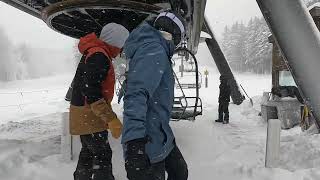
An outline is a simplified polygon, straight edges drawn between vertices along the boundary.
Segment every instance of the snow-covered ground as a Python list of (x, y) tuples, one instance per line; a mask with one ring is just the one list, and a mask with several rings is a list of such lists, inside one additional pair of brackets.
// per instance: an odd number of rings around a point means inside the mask
[[(239, 106), (230, 104), (230, 125), (224, 125), (212, 122), (217, 118), (217, 100), (218, 94), (219, 76), (215, 74), (209, 74), (209, 89), (201, 88), (201, 94), (204, 106), (203, 116), (197, 118), (196, 122), (171, 122), (176, 136), (178, 144), (188, 163), (190, 172), (190, 180), (241, 180), (320, 180), (320, 148), (319, 135), (306, 135), (301, 132), (299, 127), (286, 131), (281, 131), (281, 158), (279, 168), (269, 169), (264, 168), (266, 125), (258, 115), (260, 108), (259, 103), (261, 99), (262, 92), (270, 89), (271, 79), (270, 75), (260, 75), (244, 74), (236, 75), (237, 79), (253, 98), (254, 102), (254, 108), (247, 101)], [(0, 83), (0, 180), (68, 180), (73, 179), (72, 174), (77, 163), (64, 160), (60, 152), (62, 125), (62, 113), (67, 111), (68, 105), (63, 99), (73, 75), (63, 75), (56, 77), (25, 81), (19, 81), (8, 83)], [(114, 173), (117, 180), (126, 180), (123, 164), (121, 147), (118, 140), (112, 140), (111, 143), (114, 154), (113, 158), (114, 164)], [(121, 105), (114, 104), (117, 113), (121, 115)]]

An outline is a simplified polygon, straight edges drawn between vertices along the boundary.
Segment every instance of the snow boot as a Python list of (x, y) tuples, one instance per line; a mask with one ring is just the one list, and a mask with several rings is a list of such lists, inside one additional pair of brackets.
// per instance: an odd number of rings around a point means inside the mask
[(229, 114), (226, 113), (224, 119), (223, 120), (223, 124), (228, 124), (229, 122)]
[(216, 120), (214, 121), (217, 122), (222, 123), (223, 121), (223, 115), (219, 110), (219, 118)]
[(229, 124), (229, 118), (224, 118), (223, 123), (224, 124)]

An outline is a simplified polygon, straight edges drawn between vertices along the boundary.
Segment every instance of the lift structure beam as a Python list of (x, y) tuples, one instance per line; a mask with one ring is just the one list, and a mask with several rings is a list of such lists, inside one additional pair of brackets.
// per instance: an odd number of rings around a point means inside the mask
[(1, 1), (20, 10), (29, 14), (37, 18), (41, 19), (41, 14), (40, 10), (38, 10), (23, 2), (26, 2), (22, 0), (0, 0)]
[(320, 73), (319, 69), (320, 65), (320, 34), (306, 6), (302, 0), (256, 0), (267, 23), (272, 32), (286, 62), (301, 93), (304, 98), (305, 102), (313, 112), (313, 113), (318, 123), (320, 119), (320, 79), (319, 77)]
[(242, 93), (240, 89), (238, 84), (235, 79), (231, 69), (219, 45), (214, 35), (208, 22), (206, 18), (205, 17), (204, 27), (203, 31), (207, 33), (212, 37), (210, 38), (206, 38), (206, 40), (205, 41), (216, 64), (217, 67), (221, 75), (224, 75), (228, 77), (228, 81), (230, 86), (231, 86), (231, 96), (232, 100), (235, 104), (239, 105), (245, 100), (245, 96)]

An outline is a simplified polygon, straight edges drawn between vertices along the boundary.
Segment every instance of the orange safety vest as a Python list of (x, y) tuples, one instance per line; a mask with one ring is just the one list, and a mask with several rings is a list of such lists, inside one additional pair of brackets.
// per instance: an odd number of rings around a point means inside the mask
[(87, 50), (87, 54), (86, 56), (85, 63), (86, 63), (89, 57), (98, 52), (103, 53), (107, 58), (109, 62), (109, 69), (107, 75), (105, 79), (102, 83), (102, 94), (104, 98), (107, 102), (111, 102), (113, 98), (114, 94), (115, 80), (115, 74), (113, 65), (110, 57), (107, 52), (103, 48), (99, 47), (94, 47)]

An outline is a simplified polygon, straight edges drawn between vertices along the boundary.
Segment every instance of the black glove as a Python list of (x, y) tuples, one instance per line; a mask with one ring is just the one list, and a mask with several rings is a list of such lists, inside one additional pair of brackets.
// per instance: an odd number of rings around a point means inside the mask
[(125, 144), (126, 145), (125, 156), (125, 167), (128, 173), (134, 171), (141, 171), (146, 170), (149, 166), (150, 168), (150, 162), (148, 157), (145, 151), (145, 146), (147, 142), (147, 138), (140, 138), (142, 139), (137, 139), (130, 141)]

